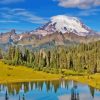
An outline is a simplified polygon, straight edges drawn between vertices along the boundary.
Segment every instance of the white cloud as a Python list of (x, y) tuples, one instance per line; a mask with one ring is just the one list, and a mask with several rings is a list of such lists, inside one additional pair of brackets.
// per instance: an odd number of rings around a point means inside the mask
[(0, 23), (18, 23), (20, 21), (8, 20), (0, 20)]
[(84, 16), (97, 15), (99, 12), (100, 14), (100, 9), (89, 9), (87, 10), (88, 9), (80, 11), (77, 15), (80, 16)]
[(58, 1), (58, 5), (66, 8), (75, 8), (76, 7), (81, 9), (85, 9), (90, 8), (96, 6), (100, 6), (100, 0), (52, 0), (54, 1)]
[(76, 12), (67, 13), (69, 12), (64, 13), (64, 15), (70, 16), (74, 17), (72, 16), (77, 17), (81, 19), (81, 17), (96, 16), (99, 15), (100, 11), (100, 9), (94, 8), (92, 9), (86, 9), (78, 10), (76, 14)]
[(0, 10), (0, 14), (1, 16), (0, 17), (1, 21), (0, 22), (7, 22), (5, 21), (12, 22), (10, 21), (15, 22), (13, 21), (18, 22), (24, 22), (22, 21), (26, 22), (38, 24), (43, 24), (47, 22), (46, 18), (41, 18), (43, 17), (38, 16), (31, 12), (26, 10), (26, 9), (17, 8), (13, 9), (7, 8), (1, 8)]
[(14, 15), (18, 16), (21, 16), (22, 17), (21, 20), (25, 21), (25, 20), (32, 23), (38, 23), (36, 24), (46, 23), (47, 21), (43, 18), (35, 15), (30, 12), (29, 12), (25, 10), (21, 11), (19, 11)]
[(0, 4), (8, 4), (12, 3), (23, 2), (25, 0), (0, 0)]

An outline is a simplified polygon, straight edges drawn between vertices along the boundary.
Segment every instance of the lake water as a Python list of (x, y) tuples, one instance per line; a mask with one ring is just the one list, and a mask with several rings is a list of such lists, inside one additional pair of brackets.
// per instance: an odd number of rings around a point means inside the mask
[(59, 80), (61, 81), (51, 81), (43, 82), (45, 81), (37, 82), (32, 82), (22, 83), (6, 84), (1, 84), (0, 87), (0, 100), (100, 100), (100, 90), (95, 89), (87, 85), (79, 83), (73, 81), (69, 81), (61, 80), (63, 81)]

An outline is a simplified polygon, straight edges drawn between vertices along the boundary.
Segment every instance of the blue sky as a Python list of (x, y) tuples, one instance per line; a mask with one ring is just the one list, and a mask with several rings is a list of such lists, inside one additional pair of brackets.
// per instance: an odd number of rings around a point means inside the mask
[(85, 24), (96, 31), (99, 31), (100, 33), (100, 0), (0, 0), (0, 32), (9, 31), (11, 29), (15, 29), (19, 32), (31, 30), (33, 30), (38, 27), (44, 24), (49, 21), (52, 16), (60, 15), (64, 15), (73, 16), (80, 18)]

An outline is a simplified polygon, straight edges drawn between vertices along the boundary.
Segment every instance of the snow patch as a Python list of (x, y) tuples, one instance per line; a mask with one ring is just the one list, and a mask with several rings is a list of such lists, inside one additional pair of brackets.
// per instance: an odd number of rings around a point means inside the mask
[(57, 15), (59, 16), (55, 16), (51, 18), (51, 23), (49, 24), (53, 24), (51, 25), (55, 24), (56, 31), (64, 33), (68, 32), (72, 32), (75, 33), (76, 31), (77, 35), (81, 35), (82, 36), (87, 35), (83, 33), (88, 33), (89, 31), (83, 27), (81, 21), (80, 23), (80, 19), (79, 21), (76, 17), (71, 17), (63, 15)]
[(21, 34), (19, 39), (20, 41), (23, 37)]

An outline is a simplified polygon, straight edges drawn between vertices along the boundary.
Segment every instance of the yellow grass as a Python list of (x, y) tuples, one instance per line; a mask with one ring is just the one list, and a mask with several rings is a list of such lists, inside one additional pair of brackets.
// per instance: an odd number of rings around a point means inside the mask
[(79, 82), (90, 85), (91, 86), (95, 88), (100, 89), (100, 74), (94, 74), (92, 75), (79, 76), (69, 76), (64, 78), (70, 80), (74, 80), (78, 82)]
[(15, 82), (23, 82), (37, 80), (57, 80), (62, 76), (58, 74), (52, 74), (39, 71), (34, 71), (33, 69), (22, 66), (16, 66), (18, 67), (12, 66), (7, 65), (0, 61), (0, 83), (4, 83)]
[[(47, 73), (40, 71), (34, 71), (33, 69), (25, 67), (26, 66), (20, 66), (14, 67), (16, 66), (11, 66), (4, 64), (1, 60), (0, 62), (0, 83), (7, 83), (22, 82), (35, 81), (50, 80), (58, 80), (63, 76), (60, 74), (53, 74)], [(85, 74), (85, 76), (78, 76), (74, 75), (76, 76), (72, 75), (74, 76), (69, 75), (71, 76), (66, 76), (65, 79), (78, 81), (79, 82), (90, 85), (90, 86), (100, 89), (100, 74), (89, 75), (89, 76)], [(74, 73), (74, 74), (76, 73), (71, 71), (67, 70), (69, 71), (66, 70), (66, 74), (67, 72)]]

